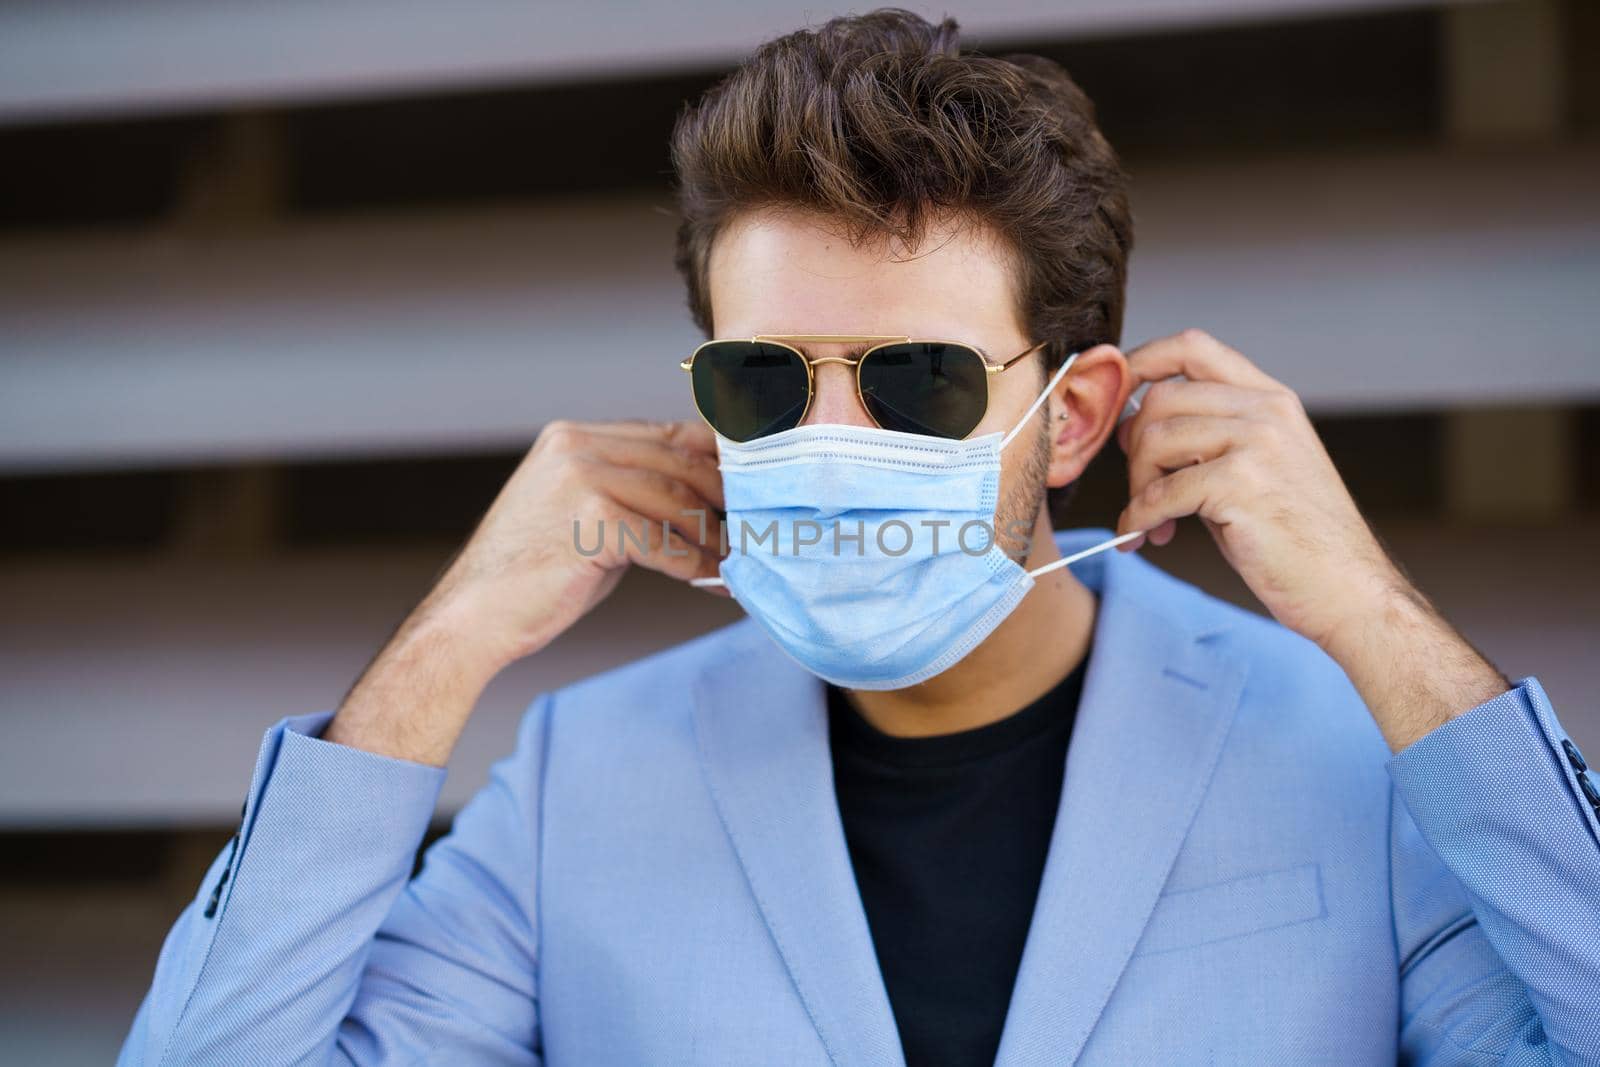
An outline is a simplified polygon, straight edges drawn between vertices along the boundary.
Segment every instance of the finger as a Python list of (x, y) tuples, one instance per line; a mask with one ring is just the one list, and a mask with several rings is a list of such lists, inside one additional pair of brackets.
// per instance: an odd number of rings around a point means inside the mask
[(554, 451), (579, 460), (598, 459), (620, 466), (648, 469), (685, 480), (717, 508), (722, 507), (722, 489), (715, 449), (705, 450), (703, 435), (691, 429), (684, 429), (685, 423), (654, 423), (634, 422), (586, 423), (569, 420), (556, 420), (543, 427), (534, 451)]
[(608, 434), (600, 430), (586, 437), (582, 446), (585, 455), (619, 467), (651, 471), (684, 481), (717, 511), (724, 508), (723, 487), (716, 454), (669, 445), (651, 437)]
[(719, 561), (716, 554), (687, 539), (677, 530), (646, 514), (634, 511), (618, 503), (611, 513), (611, 525), (615, 531), (615, 545), (630, 562), (686, 582), (695, 578), (715, 577), (719, 572)]
[(1177, 525), (1176, 520), (1166, 520), (1147, 532), (1148, 539), (1154, 545), (1163, 546), (1169, 543), (1175, 535)]
[(636, 419), (618, 420), (589, 424), (594, 431), (619, 436), (654, 440), (669, 446), (716, 454), (716, 436), (702, 418), (680, 420), (658, 420)]
[(1138, 412), (1118, 427), (1117, 435), (1119, 443), (1126, 452), (1135, 447), (1144, 429), (1155, 422), (1176, 416), (1193, 415), (1242, 415), (1253, 410), (1265, 395), (1259, 390), (1223, 383), (1171, 378), (1156, 382), (1146, 391)]
[(701, 548), (714, 549), (720, 542), (719, 516), (713, 504), (686, 482), (654, 470), (617, 466), (592, 460), (588, 483), (625, 508), (642, 516), (658, 527), (664, 524)]
[(1200, 330), (1188, 329), (1176, 334), (1149, 342), (1133, 350), (1126, 356), (1129, 367), (1139, 381), (1157, 381), (1180, 374), (1193, 381), (1218, 382), (1252, 388), (1282, 388), (1281, 384), (1267, 375), (1240, 353)]
[(1216, 459), (1241, 442), (1250, 430), (1242, 420), (1227, 416), (1181, 415), (1155, 421), (1146, 427), (1129, 454), (1129, 496), (1135, 496), (1151, 482), (1181, 468)]
[(1216, 460), (1186, 467), (1150, 482), (1139, 492), (1133, 496), (1119, 518), (1117, 528), (1119, 534), (1136, 530), (1151, 531), (1165, 522), (1215, 509), (1219, 488), (1229, 475), (1229, 457), (1223, 457)]

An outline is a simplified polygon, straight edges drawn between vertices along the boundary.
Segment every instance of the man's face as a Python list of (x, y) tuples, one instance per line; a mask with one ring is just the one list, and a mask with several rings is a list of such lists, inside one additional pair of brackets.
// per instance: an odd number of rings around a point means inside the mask
[[(716, 337), (749, 337), (758, 334), (888, 335), (959, 341), (979, 347), (993, 362), (1008, 359), (1036, 342), (1022, 331), (1011, 272), (1002, 247), (988, 230), (975, 226), (930, 226), (921, 248), (908, 250), (873, 241), (857, 249), (816, 215), (769, 211), (739, 216), (716, 240), (710, 257), (709, 285)], [(1007, 532), (1017, 522), (1031, 532), (1043, 501), (1050, 437), (1042, 418), (1037, 432), (1024, 431), (1003, 453), (1001, 496), (996, 521), (1003, 548), (1015, 547)], [(972, 435), (1010, 431), (1046, 383), (1041, 354), (1034, 354), (1004, 373), (989, 376), (989, 408)], [(835, 424), (874, 427), (857, 394), (853, 367), (827, 362), (815, 368), (815, 395), (802, 425)], [(808, 357), (855, 356), (849, 344), (803, 344)]]

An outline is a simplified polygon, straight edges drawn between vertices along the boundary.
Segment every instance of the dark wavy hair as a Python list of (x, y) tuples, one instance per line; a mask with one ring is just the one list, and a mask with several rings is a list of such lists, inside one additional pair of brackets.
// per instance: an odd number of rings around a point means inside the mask
[(1056, 368), (1069, 351), (1120, 340), (1132, 230), (1126, 175), (1095, 121), (1093, 104), (1059, 64), (1022, 53), (993, 57), (959, 49), (957, 22), (948, 18), (935, 25), (908, 11), (888, 7), (775, 38), (679, 114), (670, 143), (681, 215), (674, 261), (686, 280), (692, 318), (708, 338), (713, 332), (707, 273), (712, 243), (733, 217), (749, 209), (772, 206), (806, 208), (838, 220), (853, 243), (887, 235), (915, 248), (932, 216), (952, 209), (985, 224), (1003, 237), (1011, 254), (1021, 321), (1034, 339), (1049, 339), (1045, 366)]

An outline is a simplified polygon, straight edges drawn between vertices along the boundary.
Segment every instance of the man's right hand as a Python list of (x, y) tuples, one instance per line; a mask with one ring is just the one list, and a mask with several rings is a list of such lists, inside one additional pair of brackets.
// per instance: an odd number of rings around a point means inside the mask
[(714, 434), (696, 420), (675, 422), (551, 423), (545, 428), (437, 582), (355, 684), (323, 734), (323, 739), (443, 767), (483, 688), (505, 665), (543, 648), (599, 603), (613, 588), (631, 562), (683, 579), (716, 575), (719, 559), (719, 516), (723, 505)]

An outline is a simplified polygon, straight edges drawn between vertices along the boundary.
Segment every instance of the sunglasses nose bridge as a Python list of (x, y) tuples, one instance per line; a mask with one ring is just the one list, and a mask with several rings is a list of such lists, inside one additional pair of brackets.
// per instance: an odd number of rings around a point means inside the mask
[(862, 404), (857, 390), (856, 368), (857, 360), (840, 357), (827, 357), (813, 360), (813, 396), (802, 425), (846, 425), (868, 427), (876, 425)]

